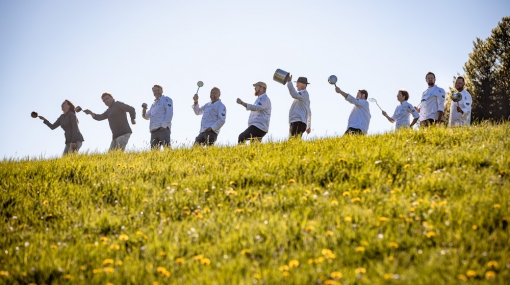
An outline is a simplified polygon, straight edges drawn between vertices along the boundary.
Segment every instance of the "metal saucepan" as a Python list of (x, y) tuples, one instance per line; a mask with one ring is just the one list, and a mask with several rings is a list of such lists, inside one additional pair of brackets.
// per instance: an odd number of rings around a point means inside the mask
[(33, 118), (37, 118), (38, 117), (38, 113), (36, 112), (31, 112), (31, 117)]
[(198, 93), (198, 92), (201, 86), (202, 88), (204, 84), (202, 81), (198, 81), (197, 84), (198, 88), (196, 92), (197, 95)]
[(462, 98), (462, 94), (460, 93), (453, 93), (451, 96), (452, 101), (455, 102), (459, 102)]
[(290, 73), (280, 69), (277, 69), (274, 74), (273, 79), (274, 80), (284, 85), (289, 81), (290, 77)]
[(330, 77), (329, 75), (328, 82), (329, 84), (337, 86), (336, 85), (337, 81), (337, 77), (335, 75), (331, 75)]

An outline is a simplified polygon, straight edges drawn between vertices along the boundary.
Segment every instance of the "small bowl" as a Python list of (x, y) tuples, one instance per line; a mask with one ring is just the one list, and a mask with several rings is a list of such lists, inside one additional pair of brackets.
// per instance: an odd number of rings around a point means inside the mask
[(31, 117), (33, 118), (37, 118), (38, 117), (38, 113), (36, 112), (31, 112)]

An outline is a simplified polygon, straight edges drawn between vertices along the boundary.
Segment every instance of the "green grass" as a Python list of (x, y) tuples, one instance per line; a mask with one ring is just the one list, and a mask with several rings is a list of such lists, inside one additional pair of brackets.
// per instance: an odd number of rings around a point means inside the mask
[(435, 128), (370, 136), (353, 136), (302, 142), (298, 140), (242, 146), (181, 149), (150, 152), (72, 155), (50, 160), (0, 162), (0, 230), (0, 283), (21, 284), (168, 284), (441, 284), (507, 284), (510, 279), (510, 234), (508, 229), (510, 194), (510, 124), (480, 125), (468, 128)]

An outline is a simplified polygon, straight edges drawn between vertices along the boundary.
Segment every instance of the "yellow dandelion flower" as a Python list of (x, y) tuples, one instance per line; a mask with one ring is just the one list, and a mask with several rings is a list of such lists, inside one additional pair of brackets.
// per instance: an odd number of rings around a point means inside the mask
[(79, 266), (79, 270), (81, 271), (85, 271), (86, 270), (86, 266)]
[(227, 195), (231, 196), (229, 195), (236, 196), (237, 194), (237, 192), (233, 190), (228, 190), (227, 193)]
[(0, 276), (9, 276), (9, 275), (8, 271), (0, 271)]
[(363, 193), (366, 193), (364, 194), (369, 193), (372, 191), (368, 188), (367, 187), (364, 191), (363, 189)]
[(328, 285), (339, 285), (342, 283), (337, 282), (339, 281), (331, 280), (327, 280), (323, 282), (325, 283), (323, 284)]
[(198, 256), (194, 256), (193, 258), (195, 261), (199, 261), (203, 259), (204, 258), (203, 255), (196, 255)]
[(157, 171), (156, 170), (152, 170), (151, 173), (156, 173)]
[(357, 197), (352, 199), (351, 200), (352, 203), (361, 202), (361, 199)]
[(44, 200), (43, 203), (44, 206), (47, 206), (49, 204), (48, 200)]
[(203, 213), (206, 214), (211, 212), (211, 211), (209, 207), (205, 207), (203, 210)]
[(103, 236), (101, 238), (100, 236), (100, 241), (105, 242), (107, 242), (109, 239), (107, 237)]
[(365, 250), (365, 248), (360, 246), (361, 247), (356, 247), (355, 250), (357, 252), (364, 252)]
[(326, 236), (333, 236), (334, 233), (331, 231), (327, 231), (326, 234)]
[(339, 157), (338, 162), (346, 162), (348, 161), (344, 158), (340, 158)]
[(116, 244), (112, 244), (110, 247), (110, 249), (117, 250), (121, 249), (120, 248), (120, 246)]
[(65, 279), (70, 280), (74, 278), (72, 275), (68, 274), (67, 273), (64, 277)]
[(282, 272), (282, 275), (285, 277), (289, 276), (291, 274), (287, 271), (283, 271), (285, 272)]
[(312, 258), (308, 260), (309, 265), (310, 264), (314, 264), (315, 262), (316, 261)]
[(115, 263), (115, 265), (119, 266), (123, 265), (123, 261), (121, 260), (117, 260)]
[(343, 276), (341, 272), (335, 271), (336, 272), (332, 272), (330, 275), (331, 278), (336, 279), (341, 279)]
[(429, 231), (431, 232), (429, 232), (426, 234), (427, 238), (430, 238), (435, 236), (436, 235), (435, 232)]
[(103, 266), (109, 265), (110, 264), (114, 264), (114, 260), (112, 259), (105, 259), (102, 264), (103, 264)]
[[(323, 257), (319, 257), (313, 261), (318, 264), (324, 262), (325, 258)], [(333, 255), (333, 256), (335, 255), (331, 252), (327, 255), (329, 256)]]
[(279, 271), (283, 271), (281, 272), (288, 271), (289, 270), (289, 266), (285, 265), (279, 267)]
[(49, 247), (52, 249), (56, 249), (59, 247), (57, 245), (53, 244)]
[(297, 181), (294, 179), (290, 179), (289, 178), (288, 183), (294, 183)]
[(103, 268), (103, 271), (106, 273), (114, 273), (115, 271), (115, 269), (111, 267), (107, 267)]
[(185, 262), (184, 258), (180, 257), (181, 258), (177, 258), (176, 261), (177, 264), (183, 264)]
[(495, 278), (496, 277), (496, 273), (493, 271), (488, 271), (485, 273), (485, 277), (487, 280), (491, 280)]
[(460, 274), (456, 277), (460, 280), (463, 281), (467, 281), (468, 279), (464, 274)]
[(393, 278), (394, 274), (390, 273), (385, 273), (383, 276), (384, 279), (389, 279)]
[(385, 222), (389, 220), (388, 219), (387, 217), (379, 217), (379, 219), (377, 219), (381, 222)]
[(310, 232), (314, 230), (314, 227), (310, 225), (306, 227), (305, 230), (305, 231)]
[(129, 239), (129, 237), (127, 235), (123, 234), (122, 233), (119, 237), (119, 240), (124, 241), (130, 240)]
[(239, 209), (235, 209), (234, 212), (237, 213), (241, 213), (245, 210), (241, 209), (237, 208)]
[(338, 201), (337, 200), (333, 200), (332, 202), (331, 200), (331, 205), (333, 206), (337, 206), (338, 205)]
[(305, 196), (302, 196), (301, 199), (302, 201), (306, 201), (309, 199)]
[(395, 249), (399, 247), (399, 244), (395, 242), (390, 242), (389, 245), (391, 248), (395, 248)]
[(350, 216), (346, 216), (345, 218), (344, 216), (344, 221), (348, 223), (351, 223), (352, 222), (352, 218)]
[(324, 256), (325, 255), (332, 253), (333, 252), (329, 249), (322, 249), (321, 252)]
[(468, 270), (466, 274), (466, 276), (472, 278), (472, 277), (476, 277), (477, 276), (477, 272), (473, 270)]
[(342, 196), (347, 197), (345, 196), (350, 196), (350, 192), (346, 191), (345, 190), (342, 194)]
[(300, 264), (298, 260), (291, 260), (289, 263), (289, 267), (292, 268), (297, 268), (299, 265)]
[(160, 253), (159, 251), (159, 256), (162, 256), (163, 257), (167, 255), (167, 253), (163, 251), (161, 251)]
[(404, 167), (404, 169), (406, 169), (410, 167), (410, 164), (405, 164)]
[(498, 209), (501, 207), (500, 204), (495, 204), (494, 203), (493, 208)]
[(261, 279), (261, 275), (257, 273), (255, 273), (254, 275), (253, 273), (253, 278), (257, 279)]
[(145, 234), (141, 231), (137, 231), (136, 234), (137, 235), (142, 236)]
[(206, 258), (204, 258), (200, 260), (200, 263), (203, 265), (210, 265), (211, 262), (210, 259)]
[(472, 230), (477, 230), (478, 226), (477, 225), (473, 225), (472, 228)]
[(415, 210), (416, 209), (412, 207), (408, 210), (411, 212), (414, 212)]
[(222, 207), (223, 205), (224, 204), (221, 203), (217, 204), (217, 207)]
[(241, 251), (241, 255), (244, 255), (249, 253), (252, 251), (249, 249), (244, 249)]
[(96, 274), (104, 272), (103, 271), (103, 269), (101, 268), (96, 268), (98, 269), (94, 269), (92, 270), (93, 274)]
[(144, 203), (148, 203), (150, 201), (146, 198), (145, 198), (141, 201)]
[(493, 260), (492, 260), (488, 262), (487, 265), (489, 268), (497, 268), (498, 266), (498, 262)]
[(159, 285), (159, 282), (155, 281), (153, 281), (152, 285)]
[(356, 268), (355, 271), (356, 274), (364, 274), (366, 273), (366, 269), (362, 267), (358, 268)]

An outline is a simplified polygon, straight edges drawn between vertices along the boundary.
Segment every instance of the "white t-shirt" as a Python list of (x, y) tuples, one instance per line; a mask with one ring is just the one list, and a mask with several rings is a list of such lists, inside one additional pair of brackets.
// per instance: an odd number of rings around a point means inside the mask
[(348, 128), (354, 128), (359, 129), (365, 134), (367, 134), (371, 117), (369, 107), (369, 101), (362, 99), (357, 99), (352, 96), (349, 93), (345, 99), (350, 103), (355, 105), (354, 106), (349, 117), (348, 124)]
[(257, 98), (253, 105), (248, 103), (246, 109), (251, 111), (248, 123), (248, 127), (252, 125), (267, 133), (268, 132), (271, 113), (271, 102), (266, 93), (264, 93)]
[(224, 124), (226, 119), (226, 109), (225, 105), (220, 101), (222, 100), (217, 100), (215, 103), (209, 102), (201, 107), (197, 104), (192, 106), (193, 109), (196, 115), (203, 115), (201, 123), (200, 133), (204, 132), (209, 127), (215, 132), (219, 135), (220, 129)]
[(421, 101), (420, 114), (420, 122), (428, 119), (438, 120), (438, 111), (444, 112), (445, 93), (444, 89), (434, 85), (433, 87), (429, 87), (426, 91), (423, 92)]
[(310, 102), (309, 95), (306, 89), (299, 91), (296, 90), (292, 83), (290, 80), (287, 84), (290, 94), (294, 99), (289, 112), (289, 123), (296, 122), (302, 122), (307, 124), (307, 128), (311, 128), (311, 115)]
[[(460, 102), (451, 102), (450, 107), (450, 111), (449, 126), (466, 126), (470, 125), (471, 116), (472, 102), (472, 98), (470, 94), (465, 90), (463, 90), (460, 92), (462, 96)], [(456, 107), (459, 106), (464, 113), (458, 112)]]
[(397, 106), (392, 117), (391, 118), (396, 121), (395, 122), (396, 129), (403, 128), (407, 128), (410, 126), (410, 122), (409, 115), (410, 114), (415, 118), (419, 118), (419, 114), (409, 102), (405, 101), (404, 101), (399, 105)]

